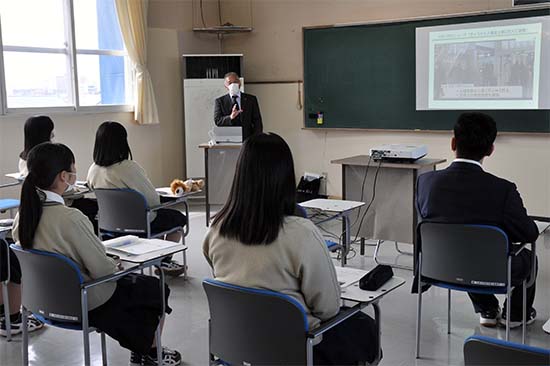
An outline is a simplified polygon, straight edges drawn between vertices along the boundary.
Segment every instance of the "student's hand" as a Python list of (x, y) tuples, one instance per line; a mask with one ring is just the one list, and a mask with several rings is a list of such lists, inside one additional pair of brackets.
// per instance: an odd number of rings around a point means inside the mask
[(237, 105), (235, 104), (233, 107), (230, 117), (232, 121), (234, 119), (243, 111), (237, 109)]

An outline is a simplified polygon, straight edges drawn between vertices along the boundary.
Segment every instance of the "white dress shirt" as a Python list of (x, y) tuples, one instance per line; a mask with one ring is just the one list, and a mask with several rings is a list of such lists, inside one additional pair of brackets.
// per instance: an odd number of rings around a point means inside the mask
[(469, 159), (457, 158), (453, 160), (453, 164), (455, 162), (459, 162), (473, 164), (477, 165), (483, 169), (482, 164), (478, 161)]

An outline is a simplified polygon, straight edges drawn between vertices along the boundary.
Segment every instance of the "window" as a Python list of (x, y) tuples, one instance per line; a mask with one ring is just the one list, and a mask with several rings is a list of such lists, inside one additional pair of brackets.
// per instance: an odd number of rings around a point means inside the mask
[(114, 0), (0, 0), (0, 28), (2, 52), (0, 52), (0, 80), (1, 110), (5, 113), (18, 108), (43, 108), (54, 107), (77, 110), (92, 106), (123, 105), (130, 104), (132, 97), (131, 68), (123, 43), (119, 24), (117, 18)]

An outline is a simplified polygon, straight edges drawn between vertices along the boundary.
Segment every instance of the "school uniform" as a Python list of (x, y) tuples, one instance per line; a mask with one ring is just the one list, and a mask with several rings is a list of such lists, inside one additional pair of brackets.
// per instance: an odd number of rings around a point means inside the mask
[[(94, 199), (85, 198), (83, 194), (79, 195), (75, 195), (75, 190), (71, 190), (64, 193), (63, 196), (64, 197), (71, 195), (71, 199), (64, 198), (66, 205), (72, 207), (76, 208), (82, 212), (90, 221), (93, 225), (94, 229), (94, 232), (97, 232), (98, 227), (97, 218), (98, 208), (97, 201)], [(18, 164), (20, 176), (25, 178), (28, 174), (28, 170), (26, 160), (19, 158)]]
[[(160, 285), (157, 278), (139, 275), (131, 275), (114, 282), (107, 282), (90, 288), (88, 292), (89, 323), (91, 327), (96, 327), (118, 341), (123, 347), (142, 354), (147, 353), (151, 346), (159, 320), (162, 304), (159, 294)], [(42, 203), (42, 214), (33, 241), (33, 249), (61, 254), (71, 259), (79, 268), (86, 282), (117, 272), (117, 264), (107, 256), (103, 245), (94, 233), (92, 224), (79, 210), (65, 206), (63, 198), (54, 192), (38, 190)], [(19, 242), (19, 213), (15, 219), (12, 233), (15, 240)], [(167, 312), (172, 311), (167, 307)]]
[[(87, 181), (90, 188), (95, 189), (129, 188), (139, 192), (144, 196), (149, 207), (160, 205), (160, 197), (148, 177), (144, 169), (137, 163), (132, 160), (127, 159), (106, 167), (95, 164), (91, 165), (88, 171)], [(151, 229), (153, 233), (166, 231), (177, 226), (185, 226), (187, 219), (181, 212), (171, 209), (160, 209), (151, 214)]]
[[(321, 323), (337, 315), (340, 310), (340, 288), (332, 261), (321, 233), (309, 220), (295, 216), (287, 216), (275, 241), (269, 244), (253, 245), (246, 245), (234, 239), (220, 235), (219, 225), (212, 226), (205, 238), (203, 245), (204, 256), (212, 268), (215, 278), (220, 281), (240, 286), (270, 290), (288, 295), (300, 303), (305, 310), (310, 330), (318, 327)], [(354, 364), (358, 361), (373, 361), (377, 348), (374, 320), (361, 312), (356, 317), (349, 319), (324, 335), (321, 343), (314, 347), (315, 364)]]

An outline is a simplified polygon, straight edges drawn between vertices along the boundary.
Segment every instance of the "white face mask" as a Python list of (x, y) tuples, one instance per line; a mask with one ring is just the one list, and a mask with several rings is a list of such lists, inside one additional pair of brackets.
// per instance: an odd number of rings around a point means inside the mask
[(231, 96), (238, 95), (240, 88), (238, 83), (233, 83), (229, 85), (228, 90), (229, 88), (229, 93)]

